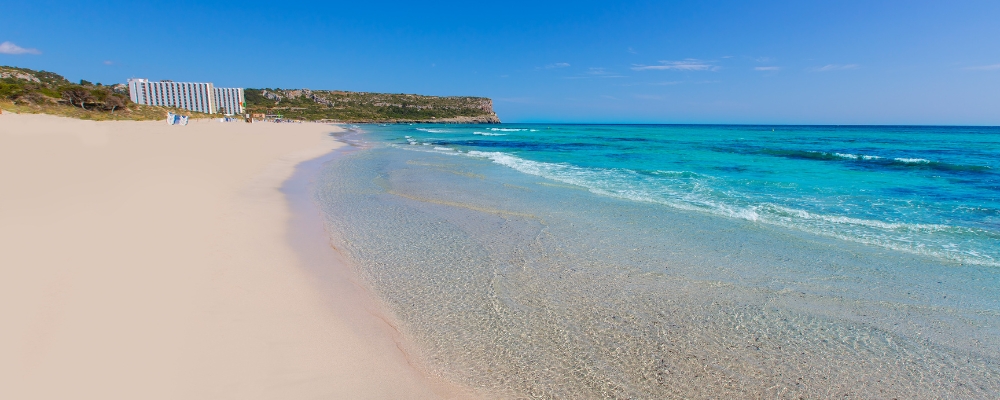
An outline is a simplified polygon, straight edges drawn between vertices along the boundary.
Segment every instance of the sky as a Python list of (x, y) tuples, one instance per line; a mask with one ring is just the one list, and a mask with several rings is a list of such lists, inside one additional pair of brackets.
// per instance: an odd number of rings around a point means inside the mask
[(297, 88), (490, 97), (503, 122), (664, 123), (1000, 125), (1000, 1), (565, 1), (344, 2), (254, 1), (60, 1), (0, 1), (0, 64), (52, 71), (76, 80), (118, 84), (131, 77), (212, 83), (220, 87)]

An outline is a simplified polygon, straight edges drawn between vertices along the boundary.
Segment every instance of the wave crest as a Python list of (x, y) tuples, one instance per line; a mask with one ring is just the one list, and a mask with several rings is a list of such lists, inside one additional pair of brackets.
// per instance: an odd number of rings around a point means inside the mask
[(867, 165), (887, 167), (928, 169), (949, 172), (987, 172), (992, 169), (988, 166), (955, 164), (921, 158), (902, 157), (890, 158), (875, 155), (799, 150), (773, 149), (761, 149), (758, 153), (781, 157), (794, 159), (847, 162), (852, 161), (869, 163)]
[(893, 222), (817, 213), (768, 202), (752, 203), (742, 200), (742, 196), (729, 190), (717, 190), (711, 182), (719, 178), (687, 171), (656, 171), (645, 173), (627, 169), (585, 168), (566, 163), (551, 163), (528, 160), (503, 152), (468, 151), (467, 156), (488, 159), (497, 164), (512, 168), (520, 172), (586, 188), (596, 194), (643, 202), (661, 204), (678, 209), (704, 212), (727, 217), (781, 226), (836, 238), (970, 264), (1000, 266), (1000, 261), (981, 249), (970, 248), (966, 244), (968, 237), (975, 237), (1000, 240), (1000, 233), (977, 228), (932, 224)]

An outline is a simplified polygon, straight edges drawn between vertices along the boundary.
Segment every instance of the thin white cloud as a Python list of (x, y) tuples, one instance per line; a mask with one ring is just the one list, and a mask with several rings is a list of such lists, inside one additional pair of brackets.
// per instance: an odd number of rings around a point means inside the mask
[(8, 41), (4, 41), (6, 42), (0, 43), (0, 54), (18, 55), (23, 54), (33, 54), (37, 55), (42, 53), (38, 49), (30, 48), (24, 48), (17, 45)]
[(996, 70), (1000, 70), (1000, 64), (994, 64), (992, 65), (975, 66), (963, 68), (966, 70), (976, 70), (983, 71)]
[(686, 59), (679, 61), (660, 61), (661, 65), (634, 65), (631, 69), (636, 71), (657, 70), (668, 70), (691, 71), (716, 71), (720, 69), (720, 67), (711, 64), (711, 63), (695, 59)]
[(610, 78), (614, 77), (616, 78), (621, 77), (625, 77), (613, 71), (609, 71), (602, 67), (590, 67), (586, 73), (588, 75), (606, 78)]
[(633, 54), (638, 54), (632, 47), (628, 47), (627, 50), (628, 53)]
[(570, 66), (570, 63), (560, 62), (559, 63), (555, 63), (546, 65), (545, 68), (548, 69), (565, 68)]
[(580, 75), (566, 77), (566, 79), (580, 79), (603, 78), (625, 78), (626, 76), (617, 73), (612, 71), (609, 71), (602, 67), (590, 67), (584, 74)]
[(114, 64), (114, 62), (109, 60), (107, 60), (103, 61), (104, 66), (105, 65), (109, 65), (109, 66)]
[(827, 64), (827, 65), (813, 69), (813, 71), (818, 72), (824, 72), (842, 70), (851, 70), (856, 69), (861, 66), (857, 64)]
[(754, 70), (759, 71), (777, 71), (781, 70), (781, 67), (775, 66), (763, 66), (759, 67), (755, 67)]

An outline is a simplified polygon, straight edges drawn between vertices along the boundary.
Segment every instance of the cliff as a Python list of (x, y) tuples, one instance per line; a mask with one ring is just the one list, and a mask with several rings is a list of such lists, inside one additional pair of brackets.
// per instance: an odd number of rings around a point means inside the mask
[(407, 94), (395, 94), (297, 89), (245, 89), (247, 112), (280, 115), (285, 118), (316, 121), (325, 120), (344, 122), (417, 123), (501, 123), (494, 111), (491, 99), (480, 97), (444, 97)]

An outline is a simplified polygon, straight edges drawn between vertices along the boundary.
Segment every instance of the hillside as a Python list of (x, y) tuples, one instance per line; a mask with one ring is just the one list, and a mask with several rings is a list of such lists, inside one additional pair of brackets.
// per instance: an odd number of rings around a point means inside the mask
[(0, 66), (0, 109), (21, 113), (40, 113), (58, 115), (81, 119), (100, 120), (152, 120), (163, 119), (168, 111), (199, 118), (210, 117), (206, 114), (171, 108), (140, 105), (130, 102), (127, 85), (117, 84), (108, 86), (83, 80), (76, 84), (55, 73), (8, 66)]
[[(245, 89), (246, 112), (280, 115), (284, 118), (313, 121), (362, 122), (501, 123), (492, 107), (492, 99), (480, 97), (443, 97), (408, 94), (390, 94), (300, 89), (293, 90), (277, 89)], [(125, 84), (104, 85), (83, 80), (76, 84), (55, 73), (0, 65), (0, 109), (16, 112), (53, 114), (82, 119), (106, 120), (111, 119), (144, 120), (162, 119), (168, 110), (195, 118), (206, 118), (212, 115), (172, 108), (132, 104)]]
[(245, 98), (248, 112), (258, 113), (279, 114), (287, 118), (307, 120), (328, 120), (344, 122), (423, 122), (446, 123), (501, 123), (492, 107), (492, 100), (481, 97), (442, 97), (407, 94), (390, 94), (300, 89), (293, 90), (277, 89), (246, 89)]

